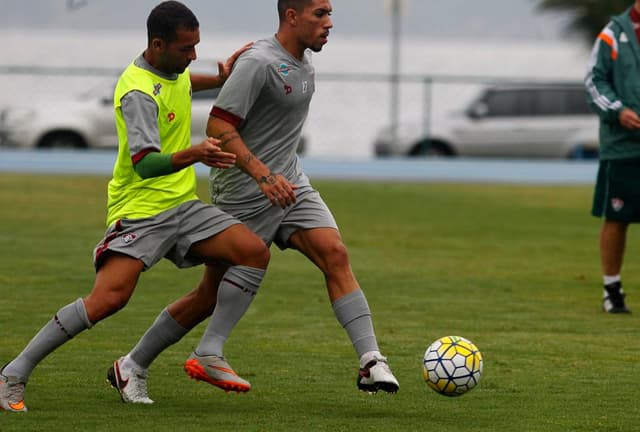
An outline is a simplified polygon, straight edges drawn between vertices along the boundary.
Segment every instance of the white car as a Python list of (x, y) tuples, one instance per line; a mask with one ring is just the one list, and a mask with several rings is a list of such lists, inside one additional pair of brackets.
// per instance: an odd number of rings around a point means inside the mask
[(463, 112), (452, 115), (447, 121), (435, 122), (426, 135), (419, 124), (398, 124), (395, 141), (390, 126), (382, 129), (374, 141), (374, 151), (377, 156), (463, 156), (538, 158), (597, 158), (599, 146), (599, 123), (597, 115), (591, 111), (586, 100), (583, 84), (520, 84), (487, 87), (480, 94)]
[[(0, 108), (0, 145), (27, 148), (117, 148), (118, 143), (113, 112), (113, 98), (114, 82), (109, 81), (69, 99), (38, 100), (36, 104)], [(192, 94), (192, 142), (200, 142), (206, 138), (206, 126), (210, 111), (220, 89), (200, 91)]]

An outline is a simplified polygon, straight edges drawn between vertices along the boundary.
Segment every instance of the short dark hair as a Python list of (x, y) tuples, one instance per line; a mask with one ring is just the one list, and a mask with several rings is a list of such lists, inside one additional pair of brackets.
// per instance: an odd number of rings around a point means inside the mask
[(159, 38), (165, 42), (169, 43), (177, 39), (177, 31), (180, 27), (189, 30), (194, 30), (199, 28), (199, 23), (196, 17), (190, 9), (180, 2), (171, 0), (172, 1), (165, 1), (157, 5), (150, 13), (147, 20), (147, 26), (148, 44), (155, 38)]
[(294, 9), (298, 12), (300, 12), (307, 6), (311, 3), (311, 0), (278, 0), (278, 13), (280, 21), (284, 21), (285, 17), (286, 10), (290, 9)]

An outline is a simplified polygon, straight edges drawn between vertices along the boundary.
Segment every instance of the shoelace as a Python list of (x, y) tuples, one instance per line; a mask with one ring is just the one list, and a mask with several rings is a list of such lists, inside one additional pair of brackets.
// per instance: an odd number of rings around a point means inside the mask
[(391, 371), (386, 359), (378, 359), (376, 365), (380, 365), (385, 371), (390, 373)]

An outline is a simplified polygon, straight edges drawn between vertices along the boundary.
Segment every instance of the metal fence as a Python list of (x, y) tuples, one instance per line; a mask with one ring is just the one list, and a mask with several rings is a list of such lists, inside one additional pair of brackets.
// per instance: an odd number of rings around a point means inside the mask
[[(379, 130), (395, 121), (418, 123), (425, 136), (434, 123), (463, 109), (483, 85), (541, 81), (537, 78), (460, 75), (398, 75), (386, 74), (318, 73), (316, 77), (316, 89), (305, 131), (308, 155), (353, 158), (369, 157), (373, 155), (373, 142)], [(122, 69), (96, 67), (0, 66), (0, 75), (6, 76), (0, 88), (0, 106), (21, 103), (37, 103), (38, 98), (46, 93), (69, 96), (69, 89), (79, 92), (106, 79), (116, 79)], [(559, 79), (554, 82), (571, 82), (564, 79)]]

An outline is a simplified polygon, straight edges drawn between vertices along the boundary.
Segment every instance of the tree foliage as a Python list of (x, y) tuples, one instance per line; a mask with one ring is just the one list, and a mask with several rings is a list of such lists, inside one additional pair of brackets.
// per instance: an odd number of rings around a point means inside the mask
[(572, 17), (568, 30), (577, 32), (582, 35), (591, 43), (613, 16), (619, 14), (628, 8), (633, 4), (633, 0), (538, 0), (538, 9), (545, 11), (560, 11), (570, 13)]

